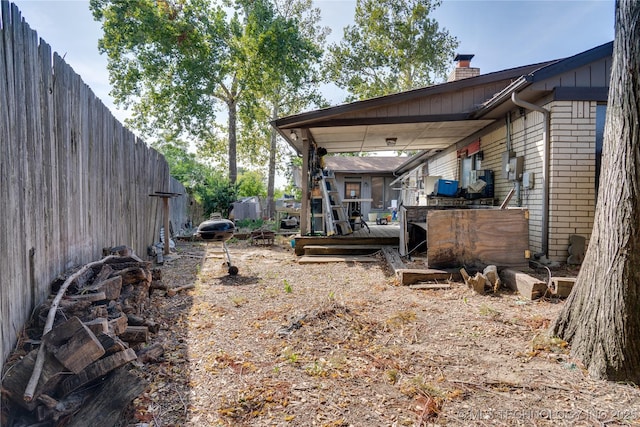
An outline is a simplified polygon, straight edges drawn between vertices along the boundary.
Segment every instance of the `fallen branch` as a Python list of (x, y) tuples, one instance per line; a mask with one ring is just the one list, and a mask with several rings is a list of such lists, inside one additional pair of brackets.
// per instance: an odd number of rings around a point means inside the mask
[[(89, 269), (102, 264), (111, 259), (120, 257), (116, 255), (109, 255), (101, 260), (87, 264), (77, 272), (68, 277), (58, 291), (51, 305), (43, 331), (43, 336), (52, 329), (56, 311), (67, 289), (71, 283), (83, 274)], [(26, 402), (32, 401), (43, 367), (45, 360), (45, 345), (40, 345), (33, 371), (24, 393), (23, 397)]]

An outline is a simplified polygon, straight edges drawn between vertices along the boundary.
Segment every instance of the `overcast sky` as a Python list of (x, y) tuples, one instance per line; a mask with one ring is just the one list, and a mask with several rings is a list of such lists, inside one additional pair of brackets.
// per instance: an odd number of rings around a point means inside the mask
[[(614, 2), (601, 0), (547, 1), (538, 0), (528, 1), (445, 0), (432, 16), (459, 41), (458, 53), (473, 54), (472, 66), (480, 68), (481, 74), (574, 55), (612, 40), (614, 36)], [(64, 58), (120, 120), (127, 114), (116, 110), (108, 94), (110, 90), (106, 68), (106, 58), (98, 53), (97, 42), (101, 35), (100, 25), (94, 21), (88, 7), (88, 0), (14, 0), (26, 20), (50, 46)], [(322, 10), (323, 24), (333, 29), (329, 40), (335, 42), (341, 38), (344, 26), (352, 23), (356, 2), (347, 0), (316, 0), (314, 4)], [(325, 93), (333, 105), (342, 103), (344, 93), (328, 86)]]

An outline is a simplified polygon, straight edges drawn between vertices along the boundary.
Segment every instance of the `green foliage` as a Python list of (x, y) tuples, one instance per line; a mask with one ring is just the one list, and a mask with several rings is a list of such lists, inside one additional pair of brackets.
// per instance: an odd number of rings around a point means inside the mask
[(293, 291), (291, 284), (285, 279), (283, 279), (284, 285), (284, 289), (286, 293), (292, 293)]
[(183, 184), (187, 190), (203, 207), (206, 215), (219, 211), (224, 217), (228, 216), (231, 205), (237, 198), (237, 191), (235, 186), (231, 184), (224, 174), (215, 168), (203, 163), (197, 159), (196, 155), (186, 149), (186, 143), (178, 140), (169, 139), (164, 142), (157, 144), (153, 147), (163, 154), (169, 165), (171, 175)]
[(252, 230), (259, 229), (264, 227), (265, 222), (264, 220), (259, 218), (259, 219), (254, 220), (252, 219), (246, 218), (239, 220), (235, 221), (236, 227), (241, 230)]
[(350, 99), (365, 99), (413, 89), (433, 84), (438, 77), (444, 77), (458, 42), (443, 29), (428, 15), (441, 4), (439, 0), (357, 0), (355, 16), (355, 24), (345, 27), (343, 41), (329, 47), (330, 55), (328, 73), (330, 79), (339, 86), (347, 89), (351, 95)]
[(209, 177), (202, 190), (204, 194), (203, 206), (206, 214), (208, 215), (215, 212), (221, 213), (223, 217), (228, 217), (233, 204), (237, 199), (237, 195), (236, 186), (230, 182), (227, 178), (219, 173), (216, 173)]
[[(220, 159), (224, 157), (228, 162), (228, 179), (232, 185), (237, 181), (237, 155), (265, 164), (268, 145), (270, 105), (265, 105), (266, 100), (275, 100), (276, 87), (286, 87), (288, 94), (299, 96), (295, 88), (314, 83), (309, 70), (315, 70), (322, 52), (315, 40), (302, 31), (301, 20), (297, 18), (309, 0), (291, 1), (284, 10), (294, 10), (293, 6), (301, 6), (294, 15), (288, 16), (282, 14), (270, 0), (244, 0), (217, 2), (206, 0), (141, 0), (131, 1), (109, 0), (90, 0), (90, 7), (96, 20), (102, 22), (103, 34), (98, 48), (107, 55), (112, 94), (117, 104), (132, 108), (133, 118), (127, 122), (151, 140), (161, 134), (180, 135), (196, 143), (208, 158)], [(216, 113), (227, 110), (227, 141), (223, 142), (222, 131), (216, 121)]]
[(256, 171), (250, 171), (242, 173), (239, 177), (237, 183), (238, 193), (238, 197), (250, 197), (257, 196), (265, 198), (267, 193), (266, 188), (262, 174)]

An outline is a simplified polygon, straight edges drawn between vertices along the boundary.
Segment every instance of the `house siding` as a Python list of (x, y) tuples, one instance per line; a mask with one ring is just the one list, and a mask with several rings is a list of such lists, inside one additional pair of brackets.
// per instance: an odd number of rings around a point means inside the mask
[[(566, 262), (570, 235), (577, 234), (589, 239), (591, 232), (595, 210), (595, 125), (596, 103), (585, 101), (554, 101), (542, 106), (551, 111), (550, 138), (551, 142), (549, 180), (549, 233), (547, 257), (553, 261)], [(507, 207), (527, 207), (529, 211), (529, 244), (533, 254), (542, 252), (543, 246), (542, 226), (543, 218), (543, 193), (544, 115), (539, 112), (517, 110), (511, 111), (511, 151), (524, 158), (523, 170), (534, 174), (533, 188), (520, 190), (520, 196), (514, 195)], [(497, 205), (501, 203), (515, 184), (502, 176), (502, 155), (507, 149), (507, 130), (505, 125), (480, 136), (483, 158), (480, 169), (492, 169), (495, 173), (494, 192)], [(429, 160), (428, 167), (429, 175), (439, 175), (446, 179), (460, 179), (456, 149), (450, 149)]]

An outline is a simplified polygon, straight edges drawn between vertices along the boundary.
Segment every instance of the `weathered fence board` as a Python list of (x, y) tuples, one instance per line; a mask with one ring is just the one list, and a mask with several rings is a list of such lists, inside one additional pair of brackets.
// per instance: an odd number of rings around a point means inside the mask
[[(37, 35), (23, 19), (17, 7), (6, 0), (0, 0), (0, 248), (0, 366), (13, 347), (33, 307), (45, 298), (52, 280), (65, 269), (99, 259), (103, 247), (127, 244), (140, 256), (145, 257), (147, 246), (158, 241), (163, 216), (159, 199), (148, 195), (156, 191), (175, 191), (165, 159), (119, 123), (74, 70)], [(172, 199), (172, 216), (184, 220), (189, 198)]]

